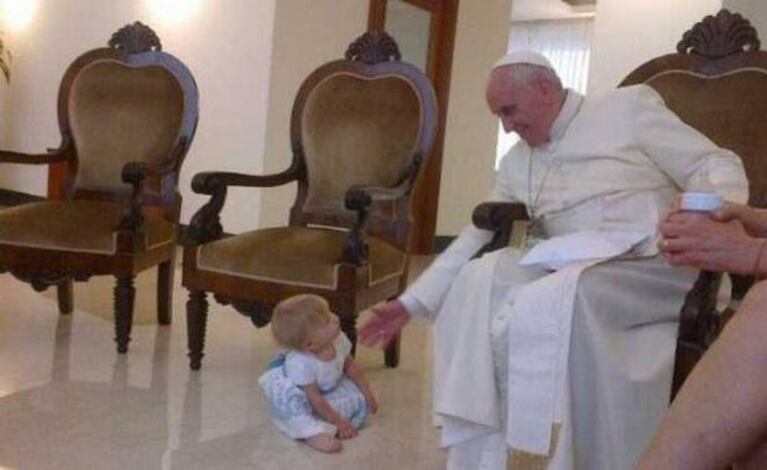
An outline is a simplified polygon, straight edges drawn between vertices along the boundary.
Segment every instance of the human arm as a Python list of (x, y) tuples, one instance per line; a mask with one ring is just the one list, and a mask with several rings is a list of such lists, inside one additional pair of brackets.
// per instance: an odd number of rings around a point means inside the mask
[(410, 288), (397, 299), (377, 304), (363, 313), (370, 316), (358, 328), (358, 338), (362, 345), (372, 347), (385, 346), (398, 335), (407, 324), (412, 316), (420, 316), (434, 321), (439, 310), (442, 301), (454, 279), (464, 264), (492, 238), (492, 233), (469, 226), (461, 234), (429, 267), (413, 284)]
[[(434, 320), (453, 281), (463, 266), (467, 263), (486, 245), (492, 240), (494, 235), (494, 231), (478, 228), (472, 224), (463, 228), (459, 235), (431, 264), (412, 284), (399, 299), (406, 311), (412, 315), (425, 317)], [(515, 170), (512, 164), (522, 160), (525, 156), (516, 146), (504, 158), (496, 175), (494, 186), (486, 200), (494, 202), (503, 202), (516, 203), (521, 202), (512, 194), (512, 180), (511, 175)]]
[(645, 85), (636, 87), (635, 99), (629, 112), (632, 130), (636, 143), (653, 163), (668, 176), (682, 190), (713, 190), (729, 201), (745, 203), (748, 196), (748, 184), (742, 162), (732, 151), (719, 147), (703, 134), (685, 123), (665, 105), (660, 95), (650, 87)]
[(704, 270), (751, 275), (765, 272), (764, 261), (760, 255), (766, 240), (752, 237), (748, 235), (740, 222), (736, 220), (721, 222), (708, 217), (702, 217), (698, 214), (679, 213), (671, 214), (661, 226), (662, 240), (661, 247), (667, 260), (673, 265), (685, 265), (694, 266)]
[(346, 358), (344, 365), (344, 374), (354, 383), (364, 396), (367, 402), (369, 411), (375, 415), (378, 411), (379, 403), (376, 394), (370, 385), (363, 371), (350, 356)]
[(707, 270), (728, 272), (749, 275), (767, 275), (767, 253), (764, 253), (766, 240), (764, 228), (767, 224), (767, 211), (727, 202), (723, 208), (707, 217), (692, 213), (674, 212), (667, 217), (661, 225), (661, 232), (664, 237), (660, 244), (666, 258), (673, 265), (689, 265)]
[(767, 238), (767, 209), (757, 208), (742, 204), (729, 203), (725, 203), (722, 208), (712, 214), (712, 219), (724, 222), (732, 220), (736, 220), (740, 221), (746, 231), (750, 236), (760, 238)]
[[(370, 315), (359, 327), (359, 339), (362, 344), (373, 347), (386, 345), (397, 336), (413, 316), (435, 320), (442, 302), (455, 278), (465, 264), (493, 239), (494, 232), (470, 225), (464, 228), (456, 239), (431, 264), (398, 299), (380, 303), (372, 307), (365, 313)], [(487, 199), (498, 202), (520, 202), (512, 195), (510, 174), (514, 171), (509, 164), (513, 161), (522, 157), (512, 149), (504, 159), (496, 176), (494, 187)]]
[(299, 386), (304, 392), (315, 413), (328, 422), (336, 426), (338, 430), (338, 435), (343, 439), (347, 439), (356, 436), (357, 432), (353, 425), (339, 414), (328, 402), (324, 397), (316, 383), (304, 385)]

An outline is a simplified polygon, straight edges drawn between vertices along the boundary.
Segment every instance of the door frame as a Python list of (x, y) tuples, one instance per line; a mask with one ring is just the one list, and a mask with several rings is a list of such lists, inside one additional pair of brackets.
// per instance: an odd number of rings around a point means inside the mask
[[(401, 0), (407, 3), (431, 13), (427, 67), (426, 74), (434, 86), (438, 107), (438, 122), (435, 142), (430, 156), (416, 186), (412, 200), (412, 210), (414, 221), (411, 248), (412, 252), (418, 254), (431, 254), (433, 250), (439, 201), (440, 185), (445, 133), (451, 78), (452, 65), (459, 0)], [(386, 9), (388, 0), (369, 0), (368, 31), (383, 31), (386, 23)]]

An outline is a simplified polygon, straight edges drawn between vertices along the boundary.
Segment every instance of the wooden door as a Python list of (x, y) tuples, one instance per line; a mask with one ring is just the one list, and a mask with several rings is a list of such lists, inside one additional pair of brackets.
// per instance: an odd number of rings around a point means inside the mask
[(397, 42), (403, 59), (421, 68), (433, 83), (437, 97), (439, 118), (436, 140), (431, 154), (416, 187), (413, 200), (414, 232), (412, 239), (412, 253), (425, 254), (432, 252), (436, 226), (445, 129), (456, 22), (459, 0), (370, 0), (368, 30), (387, 31)]

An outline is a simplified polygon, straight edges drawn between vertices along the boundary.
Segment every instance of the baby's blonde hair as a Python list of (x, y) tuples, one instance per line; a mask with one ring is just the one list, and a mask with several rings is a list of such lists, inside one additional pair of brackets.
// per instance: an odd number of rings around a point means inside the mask
[(323, 326), (330, 312), (328, 302), (320, 296), (312, 294), (303, 294), (290, 297), (278, 303), (274, 309), (271, 321), (271, 330), (276, 341), (283, 347), (293, 349), (303, 349), (303, 345), (315, 329)]

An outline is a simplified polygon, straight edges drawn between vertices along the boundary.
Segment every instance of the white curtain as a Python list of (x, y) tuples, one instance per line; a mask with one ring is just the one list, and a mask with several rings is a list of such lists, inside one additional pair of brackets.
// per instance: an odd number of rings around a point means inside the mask
[[(513, 22), (510, 28), (508, 50), (518, 50), (523, 49), (536, 51), (542, 54), (550, 61), (557, 72), (564, 86), (585, 94), (587, 85), (588, 71), (593, 24), (593, 18), (519, 22)], [(496, 166), (505, 153), (520, 139), (515, 133), (506, 134), (500, 126), (497, 149)]]

